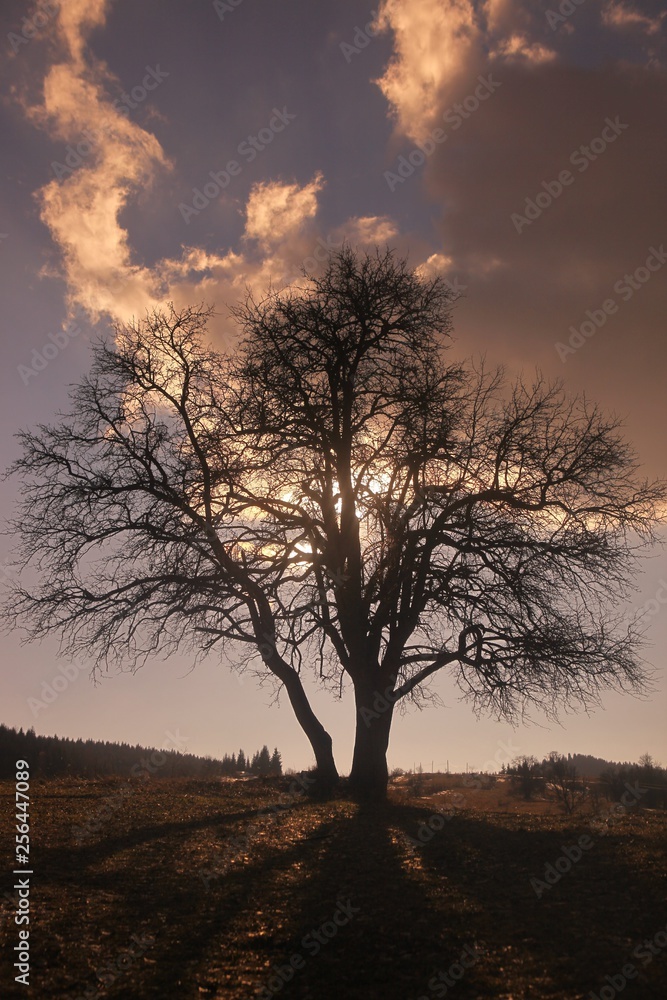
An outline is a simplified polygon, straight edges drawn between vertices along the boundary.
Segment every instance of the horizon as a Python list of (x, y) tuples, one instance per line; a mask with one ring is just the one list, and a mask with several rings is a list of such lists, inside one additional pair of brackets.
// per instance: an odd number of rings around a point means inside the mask
[[(518, 754), (513, 760), (499, 762), (492, 760), (485, 761), (481, 768), (472, 768), (467, 761), (465, 769), (453, 770), (448, 759), (446, 769), (436, 768), (430, 770), (423, 766), (423, 761), (413, 762), (412, 768), (398, 764), (390, 769), (390, 778), (397, 769), (403, 773), (446, 774), (454, 776), (460, 776), (468, 774), (499, 774), (516, 760), (531, 756), (540, 764), (545, 764), (553, 752), (568, 760), (582, 757), (614, 766), (639, 766), (642, 755), (636, 760), (624, 760), (610, 759), (594, 754), (579, 754), (559, 748), (553, 748), (547, 753), (531, 755)], [(226, 750), (219, 756), (195, 754), (185, 746), (181, 734), (168, 734), (167, 745), (147, 745), (89, 738), (67, 736), (63, 737), (56, 733), (38, 733), (32, 728), (25, 730), (21, 727), (10, 727), (0, 721), (0, 726), (19, 736), (26, 736), (32, 733), (35, 738), (39, 738), (81, 742), (92, 742), (112, 747), (126, 747), (143, 751), (153, 751), (166, 750), (182, 757), (192, 756), (199, 760), (210, 760), (218, 764), (236, 757), (238, 751), (243, 751), (246, 763), (250, 763), (251, 757), (243, 745), (230, 751)], [(286, 766), (283, 761), (283, 775), (297, 773), (308, 769)], [(663, 766), (662, 762), (653, 758), (651, 762), (652, 767), (667, 770), (667, 766)], [(270, 744), (264, 743), (256, 752), (264, 748), (271, 750)], [(277, 746), (273, 749), (278, 751), (282, 760), (282, 751)], [(250, 774), (246, 768), (238, 774)], [(583, 771), (578, 776), (588, 777)], [(345, 773), (341, 777), (349, 777)]]

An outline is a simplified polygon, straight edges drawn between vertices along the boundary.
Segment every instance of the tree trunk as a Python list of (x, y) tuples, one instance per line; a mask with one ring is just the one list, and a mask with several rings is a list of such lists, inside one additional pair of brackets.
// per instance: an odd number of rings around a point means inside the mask
[(339, 777), (332, 751), (332, 738), (320, 724), (321, 733), (314, 735), (308, 735), (316, 757), (316, 787), (312, 790), (317, 793), (329, 794), (339, 782)]
[(298, 675), (291, 669), (282, 676), (289, 699), (298, 721), (310, 742), (316, 759), (316, 786), (311, 790), (315, 793), (328, 793), (339, 783), (339, 777), (332, 751), (332, 738), (319, 721), (312, 710)]
[(363, 685), (359, 685), (355, 690), (356, 714), (356, 729), (353, 761), (350, 777), (350, 785), (353, 792), (358, 798), (366, 800), (385, 800), (388, 780), (387, 758), (386, 759), (394, 705), (387, 698)]

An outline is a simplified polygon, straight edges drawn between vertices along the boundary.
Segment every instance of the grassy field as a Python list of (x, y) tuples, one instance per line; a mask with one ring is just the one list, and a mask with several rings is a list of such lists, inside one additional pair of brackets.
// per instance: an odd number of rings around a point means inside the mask
[[(268, 998), (391, 1000), (495, 998), (561, 1000), (598, 996), (610, 1000), (628, 974), (624, 997), (654, 1000), (667, 994), (667, 859), (667, 814), (634, 808), (608, 824), (609, 804), (601, 803), (595, 823), (588, 814), (565, 818), (547, 803), (519, 804), (501, 784), (488, 789), (465, 786), (451, 778), (424, 780), (419, 796), (405, 781), (395, 783), (386, 806), (362, 807), (342, 797), (327, 803), (309, 801), (291, 782), (210, 782), (154, 779), (143, 781), (34, 781), (31, 786), (31, 986), (14, 984), (13, 949), (18, 940), (12, 904), (4, 902), (0, 932), (0, 996), (47, 998)], [(13, 784), (0, 782), (0, 842), (3, 852), (3, 893), (12, 889), (14, 828)]]

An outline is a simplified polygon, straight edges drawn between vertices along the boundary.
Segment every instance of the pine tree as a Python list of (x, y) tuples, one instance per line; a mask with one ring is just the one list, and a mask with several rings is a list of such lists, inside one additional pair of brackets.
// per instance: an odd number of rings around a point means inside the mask
[(282, 776), (282, 762), (280, 754), (276, 746), (270, 760), (270, 771), (269, 773), (275, 776)]
[(240, 748), (237, 760), (237, 770), (241, 772), (246, 771), (248, 766), (244, 753)]
[(270, 754), (267, 746), (264, 745), (258, 755), (258, 773), (263, 776), (267, 776), (270, 772), (271, 760)]

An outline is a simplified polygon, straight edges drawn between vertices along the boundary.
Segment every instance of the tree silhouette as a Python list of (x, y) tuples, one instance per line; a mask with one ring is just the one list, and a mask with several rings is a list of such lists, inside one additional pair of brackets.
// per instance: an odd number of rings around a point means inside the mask
[(274, 776), (282, 776), (282, 759), (277, 747), (276, 746), (271, 756), (269, 773)]
[(646, 678), (638, 652), (641, 629), (618, 614), (640, 547), (652, 542), (664, 485), (644, 482), (616, 421), (543, 380), (506, 386), (502, 374), (447, 360), (452, 296), (442, 279), (421, 277), (390, 251), (360, 256), (347, 247), (332, 256), (324, 274), (295, 289), (246, 302), (234, 311), (244, 337), (236, 351), (225, 356), (205, 346), (204, 333), (210, 313), (204, 307), (153, 312), (145, 321), (118, 328), (114, 340), (96, 345), (91, 373), (73, 390), (71, 413), (58, 424), (22, 433), (23, 455), (13, 469), (24, 477), (24, 497), (17, 521), (24, 562), (40, 574), (35, 586), (22, 585), (9, 609), (34, 638), (56, 632), (68, 653), (96, 650), (100, 666), (115, 661), (135, 668), (155, 653), (190, 647), (199, 653), (232, 649), (235, 666), (273, 679), (284, 690), (314, 752), (321, 786), (337, 781), (331, 738), (313, 712), (301, 680), (305, 664), (337, 695), (351, 683), (357, 710), (351, 783), (361, 795), (384, 795), (387, 779), (386, 755), (394, 707), (434, 696), (427, 682), (448, 667), (475, 708), (510, 717), (532, 703), (554, 713), (560, 703), (588, 704), (606, 686), (640, 690)]
[(271, 769), (271, 757), (267, 746), (265, 744), (258, 753), (257, 768), (257, 773), (262, 776), (269, 776)]
[(569, 815), (575, 811), (577, 805), (581, 803), (585, 794), (585, 786), (583, 781), (578, 781), (576, 767), (564, 756), (555, 751), (550, 751), (545, 769), (545, 775), (555, 799), (563, 808), (565, 812)]
[(17, 759), (29, 761), (31, 776), (50, 777), (66, 775), (89, 778), (112, 775), (132, 776), (134, 769), (144, 770), (147, 760), (151, 775), (163, 778), (182, 777), (213, 778), (230, 772), (229, 759), (225, 756), (222, 761), (180, 752), (171, 749), (163, 751), (124, 743), (117, 743), (36, 735), (34, 729), (16, 731), (0, 724), (0, 779), (15, 776)]
[(539, 763), (533, 755), (521, 755), (512, 761), (511, 765), (507, 769), (507, 773), (512, 776), (512, 784), (526, 801), (532, 800), (536, 791), (541, 789), (542, 783), (542, 771)]

